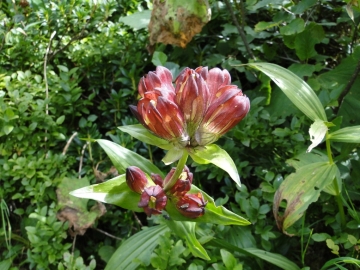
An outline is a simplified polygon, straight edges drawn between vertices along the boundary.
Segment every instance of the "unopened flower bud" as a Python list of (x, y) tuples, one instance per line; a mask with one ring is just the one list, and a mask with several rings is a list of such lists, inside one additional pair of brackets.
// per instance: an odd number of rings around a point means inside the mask
[(177, 181), (170, 191), (174, 196), (179, 196), (179, 197), (183, 196), (189, 191), (190, 191), (193, 178), (193, 175), (189, 170), (187, 166), (185, 166)]
[(156, 215), (161, 214), (161, 211), (165, 208), (167, 201), (167, 197), (164, 192), (162, 188), (158, 185), (154, 185), (156, 186), (151, 186), (144, 189), (143, 193), (141, 194), (141, 198), (139, 203), (138, 206), (144, 209), (144, 211), (149, 217), (153, 214)]
[(144, 172), (139, 168), (135, 166), (131, 166), (126, 169), (126, 180), (127, 184), (131, 190), (137, 193), (141, 194), (144, 190), (149, 184), (148, 180)]
[(154, 182), (155, 184), (160, 186), (163, 187), (163, 181), (162, 177), (158, 174), (151, 173), (151, 178)]
[(195, 194), (186, 194), (182, 197), (178, 198), (179, 199), (176, 204), (178, 211), (183, 215), (189, 218), (197, 218), (201, 216), (205, 213), (205, 207), (207, 203), (204, 199), (202, 194), (199, 192)]

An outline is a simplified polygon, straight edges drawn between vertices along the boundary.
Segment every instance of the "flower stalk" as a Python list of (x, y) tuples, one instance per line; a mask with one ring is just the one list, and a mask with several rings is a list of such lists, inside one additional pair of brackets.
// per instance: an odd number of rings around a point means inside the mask
[[(340, 216), (341, 224), (342, 228), (345, 228), (346, 224), (346, 219), (344, 210), (344, 206), (342, 202), (342, 197), (336, 176), (333, 181), (334, 187), (336, 192), (335, 199), (338, 206)], [(330, 141), (328, 138), (328, 131), (326, 134), (326, 146), (329, 163), (332, 164), (334, 163), (332, 156)]]
[(183, 151), (183, 155), (182, 156), (178, 162), (176, 169), (173, 175), (167, 183), (165, 184), (164, 189), (165, 192), (169, 191), (175, 184), (176, 183), (184, 168), (186, 164), (186, 162), (188, 158), (188, 153), (187, 151)]

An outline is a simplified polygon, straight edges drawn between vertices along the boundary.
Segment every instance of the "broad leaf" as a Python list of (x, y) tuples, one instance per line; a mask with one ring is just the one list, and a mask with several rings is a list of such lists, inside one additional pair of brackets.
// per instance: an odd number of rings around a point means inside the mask
[(327, 162), (328, 160), (328, 156), (324, 153), (316, 149), (315, 148), (312, 152), (308, 153), (304, 151), (302, 152), (290, 159), (286, 160), (286, 163), (295, 168), (295, 170), (299, 169), (304, 166), (312, 164), (318, 162)]
[(128, 186), (126, 182), (125, 174), (102, 183), (88, 186), (70, 192), (70, 195), (81, 198), (91, 199), (119, 206), (123, 208), (128, 209), (139, 212), (143, 212), (143, 209), (137, 206), (140, 199), (140, 195), (132, 191)]
[(113, 142), (106, 140), (99, 139), (97, 141), (107, 154), (115, 167), (119, 173), (124, 173), (126, 169), (130, 166), (136, 166), (138, 167), (148, 174), (155, 173), (159, 174), (163, 177), (163, 173), (152, 163), (148, 160), (134, 152), (127, 149)]
[(322, 26), (313, 22), (311, 22), (306, 26), (305, 30), (295, 36), (295, 48), (296, 54), (299, 58), (301, 60), (306, 60), (317, 55), (317, 53), (315, 49), (315, 45), (321, 42), (325, 36), (324, 30), (323, 30)]
[(223, 225), (237, 225), (244, 226), (252, 224), (244, 218), (230, 211), (222, 206), (216, 206), (216, 205), (212, 197), (207, 194), (198, 188), (194, 185), (192, 185), (190, 193), (196, 193), (200, 192), (202, 193), (207, 204), (205, 208), (205, 214), (202, 216), (195, 219), (191, 219), (184, 216), (178, 211), (175, 204), (169, 199), (167, 204), (166, 209), (172, 219), (180, 221), (204, 222)]
[(168, 220), (166, 222), (172, 232), (185, 239), (187, 243), (187, 245), (193, 255), (193, 256), (201, 258), (205, 260), (210, 260), (210, 258), (207, 253), (206, 251), (197, 239), (195, 233), (195, 229), (196, 223), (192, 222)]
[(215, 144), (211, 144), (206, 146), (201, 149), (196, 149), (189, 152), (190, 156), (192, 157), (194, 161), (200, 164), (204, 164), (211, 163), (226, 171), (235, 182), (239, 186), (241, 186), (240, 179), (236, 166), (234, 162), (227, 152)]
[(305, 24), (304, 20), (300, 18), (293, 19), (290, 23), (285, 26), (280, 27), (280, 31), (281, 35), (293, 35), (299, 33), (301, 33), (305, 28)]
[[(333, 182), (337, 173), (337, 168), (335, 164), (331, 164), (328, 162), (318, 162), (316, 163), (310, 164), (297, 169), (295, 173), (290, 174), (281, 184), (279, 188), (275, 193), (273, 209), (274, 215), (275, 216), (278, 228), (287, 234), (286, 230), (298, 220), (303, 214), (310, 204), (318, 200), (321, 191)], [(283, 214), (280, 213), (280, 203), (286, 200), (286, 208)]]
[(135, 124), (137, 125), (132, 125), (122, 126), (118, 127), (120, 130), (145, 143), (152, 145), (154, 145), (160, 148), (167, 150), (171, 149), (173, 146), (167, 141), (156, 136), (143, 126), (140, 124)]
[(325, 121), (327, 121), (325, 111), (319, 99), (315, 93), (307, 83), (290, 71), (282, 67), (275, 64), (267, 63), (252, 63), (248, 65), (259, 70), (264, 73), (272, 79), (279, 87), (297, 108), (303, 112), (309, 118), (314, 121), (318, 119)]
[[(312, 150), (314, 151), (307, 153), (309, 152), (303, 152), (297, 155), (290, 159), (286, 160), (286, 164), (287, 163), (295, 168), (296, 170), (304, 166), (312, 164), (318, 162), (327, 162), (329, 161), (328, 156), (324, 153), (315, 149)], [(339, 190), (341, 192), (342, 185), (342, 181), (340, 176), (340, 172), (337, 168), (336, 173), (336, 175), (337, 187), (334, 181), (323, 189), (323, 191), (335, 196), (338, 195)]]
[(283, 269), (290, 270), (300, 270), (300, 269), (296, 264), (285, 257), (279, 254), (273, 253), (267, 251), (254, 248), (248, 248), (244, 249), (233, 245), (228, 243), (223, 240), (217, 239), (212, 239), (208, 244), (215, 247), (224, 248), (231, 252), (237, 251), (248, 256), (261, 259), (277, 266)]
[(106, 266), (105, 270), (124, 270), (122, 269), (130, 270), (137, 269), (141, 262), (145, 262), (150, 263), (150, 258), (153, 251), (158, 244), (158, 240), (163, 234), (169, 230), (166, 225), (159, 225), (153, 227), (147, 228), (135, 234), (121, 244), (119, 248), (115, 252), (110, 259)]
[(353, 126), (351, 127), (346, 127), (338, 130), (330, 134), (329, 134), (328, 138), (332, 141), (338, 142), (353, 143), (360, 143), (360, 126)]

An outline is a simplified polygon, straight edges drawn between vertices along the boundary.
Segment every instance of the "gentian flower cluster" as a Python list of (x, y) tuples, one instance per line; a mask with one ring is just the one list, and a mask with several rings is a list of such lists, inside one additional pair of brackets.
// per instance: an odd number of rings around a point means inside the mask
[(162, 187), (173, 177), (176, 168), (172, 168), (171, 170), (163, 180), (159, 174), (151, 174), (151, 178), (156, 185), (151, 185), (147, 178), (146, 174), (139, 168), (135, 166), (129, 166), (126, 171), (126, 181), (130, 189), (135, 192), (141, 194), (140, 202), (137, 205), (145, 210), (144, 211), (148, 216), (161, 214), (162, 210), (165, 209), (168, 199), (173, 200), (179, 212), (183, 215), (190, 218), (196, 218), (204, 215), (206, 203), (201, 192), (194, 194), (189, 194), (193, 178), (193, 174), (189, 170), (186, 165), (175, 184), (166, 194)]
[[(193, 175), (186, 166), (187, 153), (193, 148), (202, 148), (214, 142), (233, 127), (246, 116), (250, 108), (250, 101), (236, 85), (231, 85), (231, 79), (228, 71), (215, 68), (209, 70), (205, 67), (199, 67), (195, 69), (185, 68), (175, 80), (174, 86), (171, 72), (164, 67), (158, 66), (155, 72), (150, 72), (140, 80), (138, 88), (141, 98), (136, 106), (129, 107), (142, 125), (155, 135), (171, 143), (175, 151), (184, 149), (188, 151), (177, 151), (181, 155), (175, 157), (180, 160), (177, 168), (173, 168), (163, 180), (159, 174), (150, 175), (155, 184), (150, 184), (144, 172), (133, 166), (128, 168), (126, 172), (126, 181), (131, 190), (142, 195), (138, 204), (148, 216), (160, 214), (170, 200), (182, 215), (189, 218), (196, 218), (204, 215), (206, 203), (201, 192), (195, 194), (190, 193)], [(173, 157), (172, 161), (177, 160)]]
[(139, 121), (144, 126), (157, 136), (171, 142), (174, 146), (178, 148), (204, 146), (214, 142), (233, 127), (246, 116), (250, 108), (250, 101), (236, 85), (231, 85), (231, 79), (228, 71), (215, 68), (208, 70), (208, 67), (199, 67), (194, 70), (186, 67), (175, 80), (175, 88), (172, 82), (172, 75), (170, 71), (164, 67), (158, 66), (155, 72), (150, 72), (140, 80), (138, 88), (141, 98), (137, 106), (130, 106), (130, 108)]

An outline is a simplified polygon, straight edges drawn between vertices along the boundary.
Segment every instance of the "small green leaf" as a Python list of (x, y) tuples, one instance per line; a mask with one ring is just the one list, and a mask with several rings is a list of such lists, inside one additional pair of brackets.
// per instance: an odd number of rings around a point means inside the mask
[[(289, 175), (281, 184), (275, 194), (274, 201), (273, 210), (278, 228), (282, 230), (287, 235), (286, 229), (295, 223), (300, 218), (311, 203), (317, 201), (322, 190), (332, 183), (336, 176), (338, 170), (336, 165), (328, 162), (317, 162), (302, 167), (296, 170), (296, 172)], [(280, 215), (279, 208), (282, 201), (286, 201), (287, 205), (283, 214)]]
[(177, 210), (176, 206), (172, 200), (168, 200), (166, 207), (166, 210), (169, 214), (171, 218), (177, 221), (205, 222), (210, 223), (224, 225), (235, 225), (244, 226), (252, 224), (244, 218), (230, 211), (222, 206), (216, 206), (216, 205), (212, 197), (207, 194), (198, 188), (194, 185), (192, 185), (190, 193), (196, 193), (200, 192), (202, 193), (207, 204), (205, 208), (205, 214), (202, 216), (194, 219), (188, 218), (184, 216)]
[(196, 223), (192, 222), (178, 221), (170, 220), (165, 221), (171, 230), (171, 231), (178, 235), (180, 237), (185, 239), (187, 243), (187, 245), (193, 255), (193, 256), (201, 258), (205, 260), (210, 260), (210, 258), (207, 253), (206, 251), (197, 239), (195, 233), (195, 229)]
[(315, 122), (311, 125), (309, 130), (310, 138), (312, 144), (308, 147), (307, 152), (311, 152), (311, 150), (321, 143), (325, 136), (328, 129), (324, 121), (320, 120), (315, 120)]
[(165, 225), (159, 225), (153, 227), (147, 228), (135, 234), (123, 242), (120, 246), (115, 252), (110, 259), (106, 266), (105, 270), (133, 270), (137, 269), (141, 261), (144, 261), (151, 256), (151, 254), (155, 248), (158, 244), (158, 240), (163, 234), (170, 229)]
[(168, 58), (166, 54), (164, 53), (159, 51), (155, 51), (152, 57), (152, 63), (156, 66), (164, 66)]
[(80, 117), (82, 118), (79, 120), (79, 126), (80, 128), (84, 128), (86, 126), (87, 122), (85, 118), (84, 117)]
[(42, 77), (39, 75), (35, 75), (34, 78), (37, 83), (41, 83), (42, 81)]
[(145, 172), (149, 174), (154, 173), (164, 176), (161, 170), (160, 170), (152, 163), (148, 160), (134, 152), (127, 149), (113, 142), (107, 140), (99, 139), (97, 141), (107, 154), (115, 167), (119, 173), (124, 173), (126, 169), (130, 166), (137, 166)]
[(267, 63), (252, 63), (248, 65), (259, 70), (269, 76), (279, 87), (298, 109), (302, 111), (309, 118), (314, 121), (318, 119), (325, 121), (327, 121), (325, 111), (319, 99), (315, 93), (307, 83), (290, 71), (282, 67), (275, 64)]
[(33, 131), (34, 129), (35, 131), (35, 127), (36, 128), (38, 123), (36, 122), (32, 122), (29, 127), (29, 130)]
[(64, 121), (65, 119), (65, 115), (60, 116), (58, 119), (57, 117), (56, 123), (57, 125), (61, 125)]
[(66, 66), (61, 65), (57, 65), (58, 69), (62, 71), (67, 73), (69, 70)]
[(305, 26), (305, 24), (304, 20), (300, 18), (296, 18), (296, 19), (291, 21), (288, 25), (281, 27), (280, 26), (280, 31), (281, 35), (293, 35), (299, 33), (300, 33), (304, 30)]
[(258, 32), (266, 30), (270, 28), (277, 27), (281, 22), (282, 21), (276, 22), (266, 22), (262, 21), (258, 23), (255, 26), (255, 31)]
[(360, 126), (354, 126), (350, 127), (346, 127), (338, 130), (330, 134), (329, 133), (328, 139), (331, 139), (329, 140), (337, 142), (354, 143), (360, 143)]
[(11, 120), (19, 118), (19, 116), (15, 114), (13, 110), (11, 108), (7, 108), (4, 113), (4, 120), (7, 122), (11, 121)]
[(319, 242), (326, 241), (324, 240), (328, 239), (332, 237), (328, 234), (326, 233), (314, 233), (311, 237), (314, 241)]
[(5, 125), (3, 128), (4, 133), (7, 135), (8, 135), (13, 131), (14, 127), (14, 126), (9, 125)]
[(227, 172), (237, 185), (241, 187), (240, 178), (238, 173), (237, 168), (234, 162), (227, 152), (215, 144), (211, 144), (206, 146), (201, 149), (195, 149), (190, 151), (189, 153), (193, 160), (201, 164), (206, 164), (203, 161), (207, 163), (211, 163), (222, 169)]
[(122, 126), (118, 127), (120, 130), (145, 143), (156, 146), (163, 149), (168, 150), (174, 147), (167, 141), (156, 136), (143, 126), (140, 124), (135, 124), (137, 125), (132, 125)]
[(88, 121), (93, 122), (98, 118), (98, 116), (93, 114), (92, 114), (88, 116), (87, 119)]
[(236, 259), (233, 254), (228, 251), (224, 249), (221, 249), (220, 252), (222, 259), (223, 262), (227, 270), (228, 269), (234, 269), (236, 267), (237, 263)]

